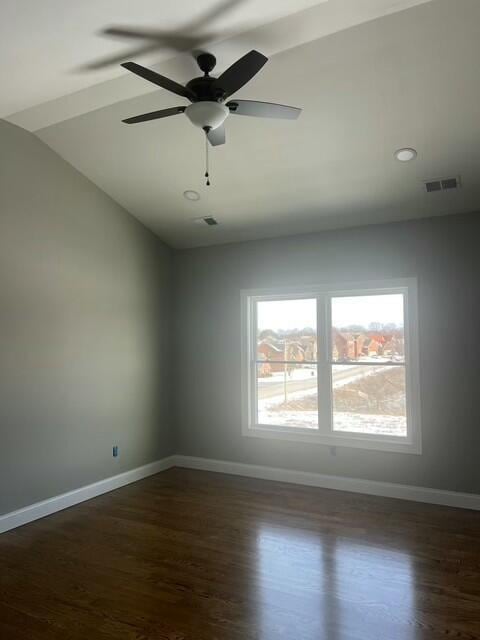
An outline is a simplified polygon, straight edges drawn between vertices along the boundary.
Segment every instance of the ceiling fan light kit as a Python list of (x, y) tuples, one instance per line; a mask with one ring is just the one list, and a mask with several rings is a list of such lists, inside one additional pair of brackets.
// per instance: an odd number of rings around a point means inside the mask
[(182, 85), (152, 70), (132, 62), (124, 62), (121, 66), (150, 82), (190, 101), (191, 105), (173, 107), (139, 115), (122, 120), (129, 125), (163, 118), (184, 113), (193, 125), (205, 131), (206, 141), (206, 184), (210, 185), (208, 166), (208, 144), (215, 146), (224, 144), (226, 140), (224, 122), (229, 114), (268, 118), (297, 119), (301, 112), (299, 108), (278, 104), (246, 100), (225, 101), (253, 78), (267, 62), (269, 58), (253, 49), (234, 63), (217, 78), (210, 75), (216, 64), (216, 57), (209, 53), (201, 53), (197, 58), (197, 63), (204, 75), (190, 80), (186, 85)]
[(223, 124), (229, 113), (229, 109), (222, 103), (210, 101), (194, 102), (185, 109), (185, 113), (194, 126), (199, 127), (207, 132), (215, 129)]

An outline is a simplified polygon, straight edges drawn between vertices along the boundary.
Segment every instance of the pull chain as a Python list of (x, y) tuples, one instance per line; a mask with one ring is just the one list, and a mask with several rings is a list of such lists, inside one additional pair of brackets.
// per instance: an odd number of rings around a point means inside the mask
[(205, 155), (206, 169), (205, 174), (206, 182), (206, 186), (210, 186), (209, 171), (209, 151), (208, 134), (208, 130), (206, 130), (205, 133)]

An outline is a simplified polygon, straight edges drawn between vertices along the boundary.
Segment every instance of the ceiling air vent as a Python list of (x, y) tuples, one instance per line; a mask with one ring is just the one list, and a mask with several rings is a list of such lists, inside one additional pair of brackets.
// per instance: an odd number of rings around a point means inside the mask
[(198, 218), (193, 221), (197, 224), (203, 225), (204, 224), (208, 226), (214, 226), (218, 225), (218, 221), (212, 216), (207, 216), (199, 218)]
[(456, 189), (459, 187), (459, 183), (458, 179), (455, 177), (453, 178), (448, 178), (441, 181), (443, 190), (452, 189)]
[(426, 181), (425, 184), (426, 191), (429, 193), (438, 191), (453, 190), (451, 189), (457, 190), (461, 185), (459, 177), (451, 177), (449, 178), (440, 178), (432, 180)]

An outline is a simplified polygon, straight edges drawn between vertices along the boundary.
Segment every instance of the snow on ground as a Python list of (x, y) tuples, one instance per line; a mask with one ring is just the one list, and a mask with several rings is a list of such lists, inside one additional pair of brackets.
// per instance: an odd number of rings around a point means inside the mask
[[(375, 435), (406, 436), (406, 419), (402, 416), (396, 416), (372, 414), (358, 414), (347, 412), (334, 412), (334, 431), (370, 434)], [(282, 411), (263, 409), (259, 409), (259, 423), (262, 424), (317, 429), (317, 412), (313, 411)]]
[[(278, 407), (283, 404), (284, 400), (284, 394), (265, 399), (258, 399), (258, 418), (260, 424), (264, 424), (290, 426), (308, 428), (317, 428), (318, 422), (318, 415), (317, 411), (297, 411), (279, 410)], [(289, 402), (317, 394), (317, 387), (316, 384), (311, 388), (288, 393), (287, 397)]]
[[(334, 415), (334, 431), (401, 436), (406, 436), (406, 416), (399, 416), (342, 412), (336, 411)], [(263, 424), (315, 429), (318, 425), (318, 415), (316, 411), (302, 411), (282, 410), (278, 408), (285, 402), (284, 393), (272, 397), (258, 400), (258, 418), (259, 424)], [(337, 388), (366, 376), (376, 374), (380, 368), (383, 371), (391, 367), (357, 367), (353, 365), (334, 369), (333, 376), (333, 387)], [(317, 388), (315, 382), (311, 387), (301, 390), (288, 392), (288, 402), (298, 400), (317, 394)], [(311, 373), (309, 369), (294, 371), (292, 377), (288, 376), (288, 380), (311, 378)], [(283, 382), (284, 374), (281, 372), (267, 379), (262, 379), (262, 384), (268, 380), (275, 383)], [(345, 376), (346, 369), (352, 369), (351, 375)], [(335, 380), (337, 370), (342, 377)]]
[[(312, 387), (296, 391), (287, 391), (287, 398), (288, 402), (299, 400), (309, 396), (317, 396), (317, 390), (316, 379), (315, 379)], [(258, 403), (258, 407), (273, 407), (282, 405), (284, 403), (285, 397), (283, 393), (279, 395), (264, 399), (259, 398)]]
[(318, 425), (318, 415), (316, 411), (303, 411), (299, 412), (293, 411), (288, 411), (268, 410), (268, 408), (261, 409), (259, 405), (259, 424), (260, 424), (295, 427), (300, 428), (309, 428), (316, 429)]
[[(369, 367), (361, 366), (352, 367), (343, 365), (341, 366), (334, 366), (332, 372), (332, 385), (334, 389), (341, 387), (373, 375), (392, 369), (394, 367), (388, 366), (367, 366)], [(346, 374), (344, 369), (353, 369)]]
[(407, 433), (405, 416), (398, 416), (344, 412), (334, 412), (334, 431), (341, 431), (371, 434), (397, 436), (401, 436), (405, 437)]

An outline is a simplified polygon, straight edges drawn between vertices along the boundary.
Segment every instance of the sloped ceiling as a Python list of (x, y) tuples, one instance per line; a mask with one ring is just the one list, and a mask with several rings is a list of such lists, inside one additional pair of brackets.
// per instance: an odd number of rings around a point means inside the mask
[[(30, 70), (36, 81), (25, 91), (12, 79), (11, 95), (0, 99), (0, 109), (9, 120), (31, 130), (172, 246), (189, 247), (369, 223), (480, 209), (480, 158), (478, 106), (480, 98), (478, 25), (480, 21), (480, 4), (475, 0), (413, 2), (333, 0), (321, 3), (280, 1), (241, 3), (218, 23), (218, 33), (209, 47), (218, 57), (220, 70), (254, 46), (271, 57), (267, 66), (236, 97), (294, 104), (305, 109), (297, 122), (270, 121), (230, 116), (226, 123), (227, 145), (211, 150), (212, 186), (203, 183), (204, 146), (202, 136), (183, 116), (135, 126), (122, 125), (121, 118), (182, 103), (180, 99), (116, 68), (103, 69), (100, 75), (70, 72), (66, 83), (56, 62), (43, 68), (41, 56)], [(119, 43), (107, 43), (91, 34), (98, 28), (113, 23), (158, 25), (158, 2), (98, 2), (94, 13), (51, 1), (46, 4), (69, 18), (55, 47), (64, 49), (61, 69), (73, 69), (83, 63), (119, 50)], [(198, 74), (190, 56), (156, 52), (155, 60), (137, 59), (182, 82)], [(426, 195), (422, 180), (451, 175), (462, 176), (461, 190)], [(162, 3), (162, 28), (181, 25), (187, 3), (193, 13), (199, 2)], [(392, 156), (396, 148), (413, 145), (419, 156), (413, 163), (399, 164)], [(220, 226), (205, 229), (193, 223), (194, 218), (214, 214)], [(191, 203), (182, 197), (184, 189), (196, 189), (202, 198)], [(134, 18), (137, 4), (143, 11)], [(18, 112), (7, 114), (13, 104)]]

